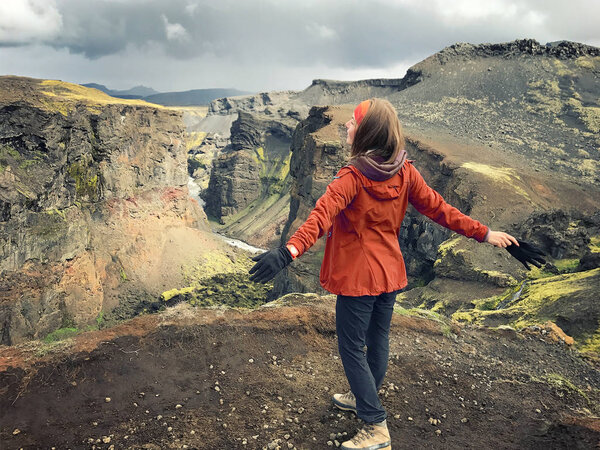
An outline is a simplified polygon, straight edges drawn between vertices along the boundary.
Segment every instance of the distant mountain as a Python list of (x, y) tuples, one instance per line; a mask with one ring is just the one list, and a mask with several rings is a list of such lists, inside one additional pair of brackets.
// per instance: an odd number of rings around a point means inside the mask
[(166, 106), (198, 106), (209, 105), (211, 101), (219, 98), (228, 97), (232, 97), (251, 94), (250, 92), (242, 91), (235, 89), (224, 89), (220, 88), (210, 89), (199, 89), (186, 91), (161, 93), (149, 87), (140, 85), (127, 90), (112, 90), (103, 85), (95, 83), (89, 83), (81, 85), (83, 86), (100, 90), (111, 96), (126, 99), (141, 99), (149, 102)]
[(218, 89), (200, 89), (178, 92), (161, 93), (144, 97), (142, 98), (149, 102), (169, 106), (184, 106), (209, 105), (211, 101), (220, 98), (227, 97), (231, 97), (251, 94), (248, 92), (240, 91), (236, 89)]

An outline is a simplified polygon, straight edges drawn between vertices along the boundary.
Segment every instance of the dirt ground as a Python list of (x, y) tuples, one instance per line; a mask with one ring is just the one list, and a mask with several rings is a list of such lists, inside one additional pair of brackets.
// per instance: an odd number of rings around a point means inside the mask
[[(361, 427), (353, 413), (337, 411), (330, 402), (331, 394), (348, 390), (336, 346), (333, 298), (328, 297), (249, 312), (195, 309), (183, 304), (159, 314), (139, 317), (117, 328), (77, 336), (67, 349), (31, 359), (31, 347), (0, 347), (0, 439), (2, 449), (121, 449), (195, 448), (200, 449), (313, 449), (334, 448)], [(396, 314), (393, 321), (389, 370), (381, 392), (394, 449), (456, 449), (479, 448), (524, 449), (600, 449), (600, 371), (562, 344), (547, 343), (541, 336), (456, 327), (444, 336), (437, 322)]]

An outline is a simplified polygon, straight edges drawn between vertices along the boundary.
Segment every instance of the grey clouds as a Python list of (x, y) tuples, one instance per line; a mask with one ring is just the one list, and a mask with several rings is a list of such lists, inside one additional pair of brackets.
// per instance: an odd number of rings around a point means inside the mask
[(600, 1), (594, 0), (486, 0), (361, 0), (215, 0), (3, 0), (0, 4), (0, 73), (59, 79), (81, 83), (98, 82), (115, 89), (124, 89), (140, 83), (162, 91), (220, 87), (233, 87), (246, 90), (303, 89), (314, 78), (355, 79), (377, 77), (402, 77), (409, 66), (455, 42), (504, 42), (522, 38), (533, 38), (543, 42), (566, 39), (600, 46)]

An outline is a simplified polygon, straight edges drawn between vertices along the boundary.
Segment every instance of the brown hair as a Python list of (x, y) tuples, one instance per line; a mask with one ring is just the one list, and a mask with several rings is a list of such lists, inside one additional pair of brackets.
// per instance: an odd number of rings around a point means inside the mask
[(404, 149), (405, 141), (401, 126), (395, 109), (390, 102), (384, 99), (376, 98), (371, 98), (371, 103), (364, 117), (361, 122), (357, 127), (351, 149), (350, 158), (352, 158), (363, 155), (368, 152), (373, 155), (377, 155), (385, 158), (385, 162), (390, 163), (394, 161), (400, 151)]

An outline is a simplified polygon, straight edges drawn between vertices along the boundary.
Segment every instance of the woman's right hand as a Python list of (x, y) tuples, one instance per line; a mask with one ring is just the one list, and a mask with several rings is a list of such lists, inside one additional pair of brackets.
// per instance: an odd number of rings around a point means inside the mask
[(487, 242), (497, 247), (505, 248), (509, 246), (515, 244), (513, 245), (519, 246), (517, 239), (511, 235), (507, 233), (499, 231), (494, 231), (490, 230), (488, 235), (486, 241)]

